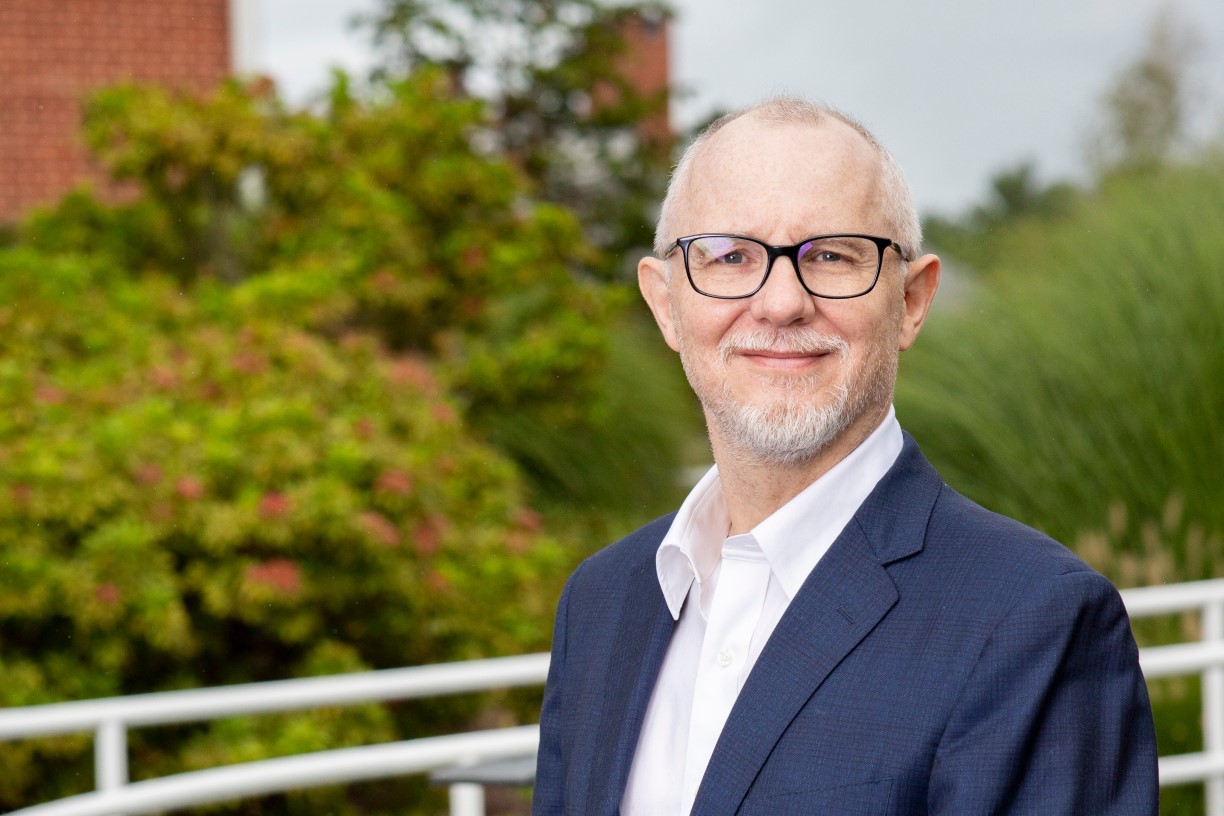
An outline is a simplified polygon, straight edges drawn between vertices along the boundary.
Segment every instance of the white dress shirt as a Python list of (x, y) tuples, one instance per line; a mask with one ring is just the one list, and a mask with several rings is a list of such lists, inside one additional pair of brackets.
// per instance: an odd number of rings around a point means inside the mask
[(899, 454), (904, 440), (892, 408), (880, 426), (857, 448), (797, 496), (745, 534), (727, 537), (731, 521), (716, 467), (710, 469), (689, 494), (660, 545), (656, 557), (658, 579), (669, 609), (678, 623), (667, 650), (646, 713), (620, 809), (621, 816), (688, 816), (716, 742), (738, 695), (771, 633), (804, 581)]

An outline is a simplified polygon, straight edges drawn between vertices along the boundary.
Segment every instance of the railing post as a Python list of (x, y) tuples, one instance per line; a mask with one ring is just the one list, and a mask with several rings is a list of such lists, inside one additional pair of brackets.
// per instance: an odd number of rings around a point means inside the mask
[(478, 783), (465, 783), (450, 784), (448, 791), (450, 816), (485, 816), (485, 810), (484, 787)]
[(102, 722), (96, 730), (95, 741), (95, 787), (100, 791), (115, 790), (127, 784), (128, 776), (126, 726), (123, 721), (113, 719)]
[[(1202, 670), (1202, 706), (1204, 749), (1208, 756), (1218, 758), (1224, 754), (1224, 667), (1214, 666)], [(1224, 641), (1224, 599), (1210, 601), (1203, 609), (1203, 641), (1208, 642)], [(1217, 770), (1205, 780), (1206, 816), (1224, 816), (1224, 776)]]

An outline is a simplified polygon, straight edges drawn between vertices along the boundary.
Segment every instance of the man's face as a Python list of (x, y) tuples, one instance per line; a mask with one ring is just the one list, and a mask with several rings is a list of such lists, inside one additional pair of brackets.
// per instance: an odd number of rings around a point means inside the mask
[[(855, 446), (881, 421), (891, 402), (899, 352), (913, 341), (934, 291), (939, 261), (918, 309), (905, 295), (910, 277), (902, 277), (896, 252), (889, 250), (877, 286), (865, 296), (843, 300), (815, 298), (803, 289), (788, 258), (778, 258), (764, 287), (750, 298), (723, 301), (698, 294), (689, 286), (679, 250), (665, 262), (648, 257), (638, 266), (642, 289), (670, 346), (679, 352), (687, 375), (705, 410), (715, 448), (767, 462), (790, 463), (811, 460), (840, 441)], [(673, 220), (676, 238), (699, 233), (731, 233), (754, 237), (773, 245), (788, 245), (819, 234), (856, 233), (893, 237), (894, 228), (881, 216), (878, 200), (879, 159), (862, 137), (840, 122), (814, 126), (766, 124), (746, 116), (722, 128), (696, 157)], [(929, 255), (916, 265), (930, 267)]]

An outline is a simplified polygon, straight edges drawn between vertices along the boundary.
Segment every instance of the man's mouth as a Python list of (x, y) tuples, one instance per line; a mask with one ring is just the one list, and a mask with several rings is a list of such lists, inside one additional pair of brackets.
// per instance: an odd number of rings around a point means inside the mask
[(808, 330), (792, 330), (784, 333), (770, 332), (742, 332), (722, 338), (719, 350), (724, 362), (728, 362), (733, 355), (750, 358), (762, 365), (799, 367), (835, 353), (844, 357), (850, 350), (845, 340), (834, 335), (828, 335)]
[(810, 367), (829, 355), (830, 351), (811, 352), (807, 351), (769, 350), (746, 350), (737, 351), (737, 356), (741, 356), (758, 366), (778, 370), (797, 370)]

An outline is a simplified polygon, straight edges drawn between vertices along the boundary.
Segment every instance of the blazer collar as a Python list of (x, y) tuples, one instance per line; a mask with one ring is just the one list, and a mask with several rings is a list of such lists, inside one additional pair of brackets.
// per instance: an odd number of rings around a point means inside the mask
[(926, 526), (943, 483), (907, 433), (901, 454), (809, 576), (776, 627), (734, 705), (707, 768), (692, 813), (710, 816), (735, 813), (777, 740), (829, 674), (893, 607), (899, 595), (884, 566), (922, 550)]

